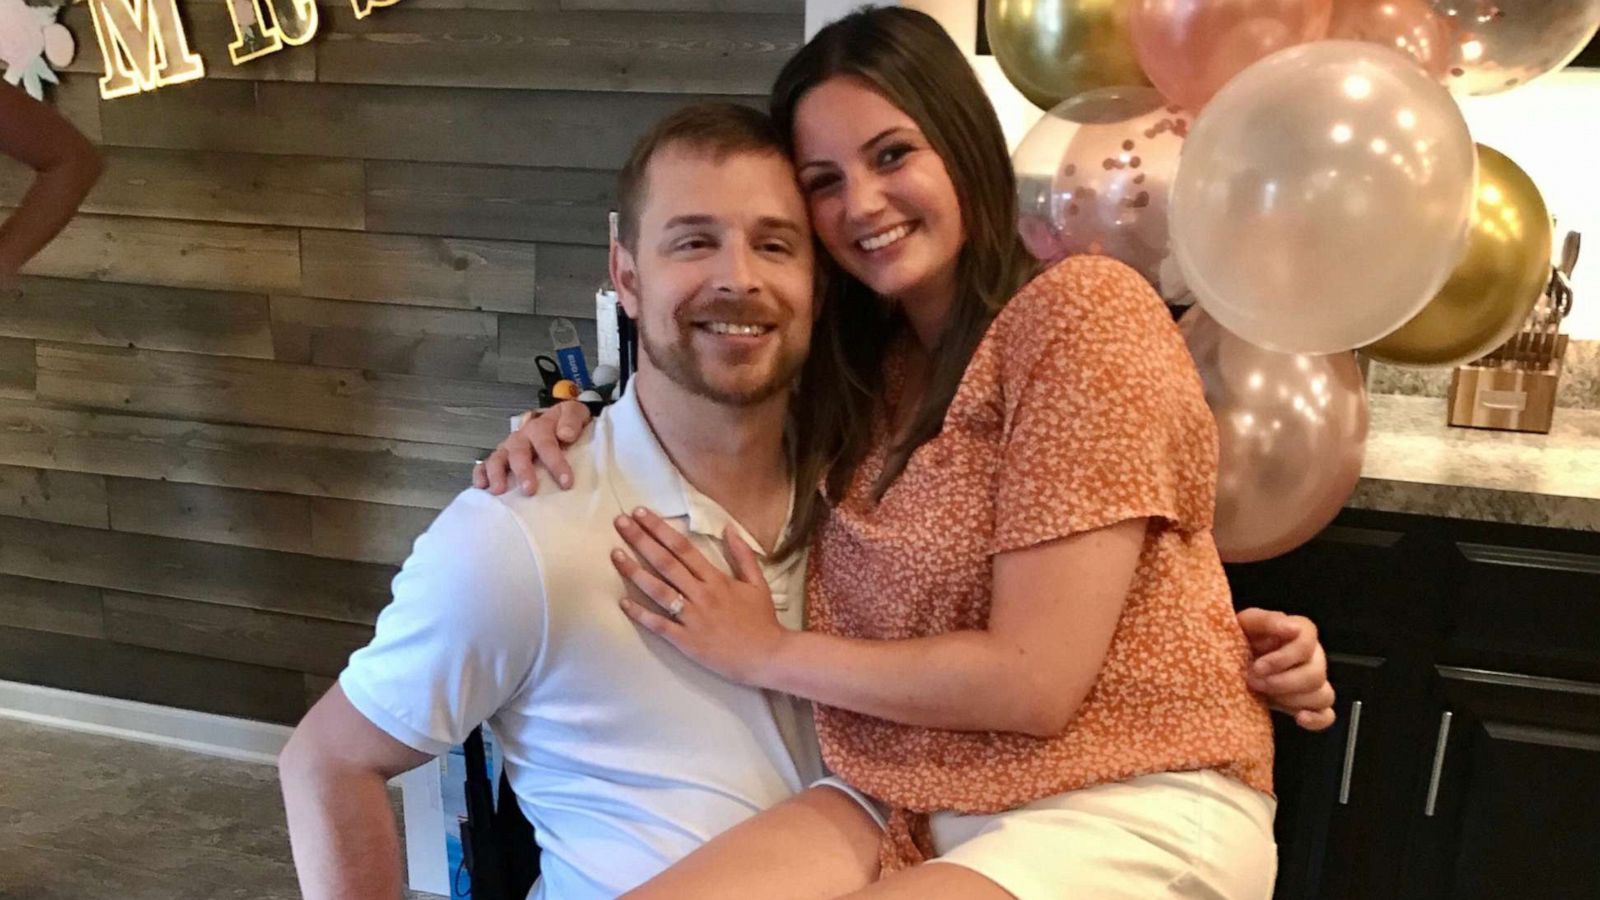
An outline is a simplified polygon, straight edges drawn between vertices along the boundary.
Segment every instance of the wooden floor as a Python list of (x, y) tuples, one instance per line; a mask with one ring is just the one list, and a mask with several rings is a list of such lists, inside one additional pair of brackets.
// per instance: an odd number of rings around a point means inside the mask
[[(293, 900), (299, 898), (275, 769), (110, 738), (56, 730), (0, 718), (0, 898), (22, 900)], [(410, 894), (420, 900), (436, 895)]]

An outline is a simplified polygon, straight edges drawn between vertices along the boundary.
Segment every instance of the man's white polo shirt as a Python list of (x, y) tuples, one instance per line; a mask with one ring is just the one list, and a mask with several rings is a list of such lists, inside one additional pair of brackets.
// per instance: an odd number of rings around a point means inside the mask
[[(569, 452), (576, 480), (571, 491), (545, 490), (532, 497), (469, 490), (456, 497), (419, 539), (393, 585), (394, 600), (380, 615), (372, 643), (353, 655), (339, 682), (355, 707), (382, 730), (408, 746), (437, 756), (488, 719), (501, 741), (512, 784), (543, 848), (543, 877), (532, 897), (566, 900), (609, 898), (636, 886), (725, 829), (788, 797), (823, 774), (806, 704), (726, 681), (695, 664), (665, 642), (633, 624), (616, 605), (624, 587), (607, 554), (621, 543), (611, 524), (619, 513), (644, 505), (674, 522), (711, 559), (726, 567), (720, 537), (729, 514), (682, 479), (655, 438), (631, 389)], [(803, 552), (778, 565), (763, 564), (781, 618), (791, 628), (802, 626), (805, 560)]]

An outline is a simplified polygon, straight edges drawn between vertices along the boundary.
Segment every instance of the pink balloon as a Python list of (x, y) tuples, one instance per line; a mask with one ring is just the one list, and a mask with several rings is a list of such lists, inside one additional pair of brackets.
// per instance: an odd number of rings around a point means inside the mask
[(1132, 0), (1129, 28), (1137, 58), (1152, 83), (1173, 103), (1196, 112), (1232, 77), (1255, 62), (1281, 49), (1325, 38), (1330, 20), (1332, 0)]
[(1025, 244), (1039, 259), (1051, 261), (1070, 255), (1089, 253), (1113, 257), (1135, 268), (1170, 299), (1183, 294), (1176, 266), (1163, 266), (1171, 254), (1167, 218), (1168, 199), (1192, 116), (1147, 87), (1121, 87), (1092, 90), (1059, 104), (1024, 137), (1012, 159), (1018, 176), (1020, 229)]
[(1457, 54), (1457, 41), (1451, 21), (1440, 15), (1424, 0), (1333, 0), (1332, 20), (1328, 32), (1328, 38), (1358, 40), (1389, 47), (1411, 56), (1433, 79), (1444, 82), (1448, 77)]
[(1214, 535), (1224, 562), (1251, 562), (1282, 555), (1307, 542), (1330, 523), (1348, 500), (1359, 482), (1368, 430), (1368, 409), (1365, 385), (1353, 351), (1327, 355), (1287, 354), (1257, 347), (1225, 330), (1196, 306), (1178, 324), (1203, 380), (1206, 398), (1219, 426), (1220, 456)]

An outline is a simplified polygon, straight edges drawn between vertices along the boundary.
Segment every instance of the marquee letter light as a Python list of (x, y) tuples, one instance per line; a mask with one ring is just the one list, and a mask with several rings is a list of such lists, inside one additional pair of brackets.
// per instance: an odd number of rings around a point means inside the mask
[(351, 0), (352, 5), (355, 14), (358, 19), (364, 18), (371, 14), (372, 10), (376, 8), (395, 5), (400, 0)]
[(191, 50), (174, 0), (88, 0), (106, 72), (99, 81), (101, 97), (108, 100), (201, 78), (205, 75), (203, 60)]
[(229, 46), (230, 56), (235, 66), (272, 53), (287, 45), (298, 46), (307, 43), (315, 36), (319, 25), (318, 11), (315, 0), (228, 0), (227, 4), (234, 27), (235, 39)]

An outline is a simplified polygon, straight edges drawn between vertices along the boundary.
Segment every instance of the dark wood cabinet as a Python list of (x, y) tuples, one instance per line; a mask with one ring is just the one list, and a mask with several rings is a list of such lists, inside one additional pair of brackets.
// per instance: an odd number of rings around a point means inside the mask
[(1409, 799), (1419, 813), (1407, 851), (1403, 896), (1461, 898), (1465, 900), (1534, 896), (1547, 900), (1593, 900), (1600, 895), (1600, 868), (1594, 852), (1600, 845), (1600, 684), (1440, 665), (1434, 686), (1437, 703), (1426, 715), (1435, 729), (1425, 777)]
[(1237, 605), (1280, 608), (1312, 617), (1330, 654), (1330, 677), (1338, 691), (1339, 724), (1324, 734), (1307, 734), (1285, 721), (1278, 723), (1276, 770), (1280, 864), (1277, 900), (1427, 900), (1431, 898), (1600, 898), (1600, 866), (1591, 861), (1600, 841), (1600, 535), (1349, 510), (1311, 544), (1275, 561), (1229, 567)]
[[(1330, 659), (1330, 676), (1338, 692), (1338, 723), (1326, 734), (1312, 734), (1285, 724), (1278, 732), (1276, 769), (1280, 814), (1275, 822), (1280, 853), (1278, 896), (1304, 899), (1381, 897), (1398, 872), (1394, 856), (1370, 851), (1394, 841), (1393, 812), (1394, 742), (1388, 738), (1392, 724), (1384, 689), (1389, 676), (1386, 659), (1335, 655)], [(1363, 849), (1330, 857), (1329, 848)]]

